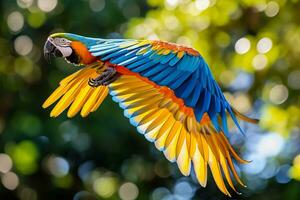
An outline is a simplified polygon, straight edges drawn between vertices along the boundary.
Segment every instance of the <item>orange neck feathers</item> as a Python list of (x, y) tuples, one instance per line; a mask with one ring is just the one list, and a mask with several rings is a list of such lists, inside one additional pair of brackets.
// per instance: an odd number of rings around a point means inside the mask
[(90, 64), (96, 61), (98, 59), (91, 54), (83, 43), (77, 41), (73, 41), (71, 44), (72, 49), (74, 50), (76, 54), (80, 57), (80, 60), (81, 64), (86, 65)]

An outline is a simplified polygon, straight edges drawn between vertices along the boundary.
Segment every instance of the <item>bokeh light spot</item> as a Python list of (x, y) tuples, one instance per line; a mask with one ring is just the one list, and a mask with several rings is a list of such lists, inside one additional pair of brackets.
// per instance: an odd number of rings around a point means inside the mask
[(300, 181), (300, 166), (296, 165), (297, 166), (292, 166), (289, 171), (289, 176), (294, 179)]
[[(257, 142), (256, 147), (256, 152), (262, 157), (273, 157), (278, 155), (281, 151), (285, 143), (284, 140), (281, 135), (274, 133), (270, 133), (265, 135)], [(275, 147), (277, 148), (274, 148)]]
[(276, 162), (269, 161), (269, 163), (268, 161), (264, 169), (259, 175), (259, 177), (263, 178), (264, 179), (269, 179), (275, 176), (277, 172), (278, 168), (277, 170), (277, 166)]
[(234, 80), (230, 82), (230, 88), (241, 91), (242, 90), (246, 90), (250, 89), (253, 84), (254, 80), (254, 78), (252, 74), (244, 72), (239, 72), (236, 76), (235, 74)]
[(7, 18), (7, 24), (10, 30), (14, 32), (18, 32), (19, 31), (23, 28), (24, 24), (24, 19), (23, 15), (19, 12), (17, 11), (13, 11), (15, 12), (10, 13)]
[(194, 190), (190, 183), (186, 181), (179, 181), (175, 184), (174, 189), (174, 193), (179, 196), (183, 198), (188, 199), (192, 197), (193, 197), (194, 193)]
[(70, 167), (68, 161), (61, 157), (55, 156), (50, 156), (47, 161), (47, 166), (49, 170), (53, 175), (57, 177), (61, 177), (67, 175), (69, 171)]
[(258, 70), (262, 70), (267, 66), (268, 62), (268, 60), (266, 56), (262, 54), (259, 54), (255, 56), (252, 60), (252, 65), (254, 68), (254, 69)]
[(197, 9), (200, 11), (202, 11), (206, 9), (210, 6), (210, 0), (196, 0), (195, 4)]
[(89, 3), (90, 9), (95, 12), (99, 12), (103, 10), (105, 7), (105, 1), (103, 0), (90, 0)]
[(50, 11), (54, 10), (57, 5), (58, 1), (56, 0), (38, 0), (37, 4), (40, 9), (45, 12), (52, 12)]
[(112, 196), (116, 191), (117, 187), (117, 180), (113, 177), (108, 176), (106, 177), (101, 177), (95, 180), (94, 185), (93, 183), (93, 188), (96, 193), (101, 197), (104, 198), (108, 198)]
[(290, 182), (291, 178), (289, 176), (289, 171), (291, 168), (291, 166), (287, 164), (284, 165), (279, 167), (281, 168), (278, 169), (278, 171), (275, 178), (276, 178), (276, 180), (278, 183), (285, 184), (289, 182)]
[(289, 172), (288, 172), (291, 178), (298, 180), (300, 180), (300, 154), (299, 154), (294, 158), (293, 165), (289, 170)]
[(0, 172), (5, 173), (9, 172), (11, 170), (12, 166), (13, 165), (12, 160), (9, 155), (1, 153), (0, 156)]
[(31, 174), (36, 171), (37, 167), (37, 160), (39, 156), (39, 152), (35, 144), (31, 141), (27, 140), (23, 140), (18, 144), (10, 143), (6, 144), (5, 148), (8, 153), (11, 157), (13, 161), (15, 168), (21, 173), (25, 175), (27, 175)]
[(23, 55), (23, 56), (27, 55), (31, 52), (33, 47), (33, 43), (30, 37), (29, 37), (25, 35), (20, 35), (22, 36), (17, 37), (14, 42), (14, 46), (15, 50), (19, 55)]
[(260, 39), (257, 44), (257, 50), (258, 52), (264, 54), (262, 53), (266, 53), (270, 51), (271, 49), (273, 44), (271, 39), (266, 37), (263, 37), (265, 38)]
[(274, 103), (275, 104), (281, 104), (285, 102), (288, 98), (289, 94), (288, 90), (286, 86), (281, 84), (278, 84), (271, 88), (269, 95), (269, 97), (270, 101)]
[(118, 191), (119, 195), (122, 200), (133, 200), (137, 198), (139, 193), (138, 187), (133, 183), (129, 182), (122, 184)]
[(5, 173), (1, 178), (2, 183), (4, 187), (10, 190), (14, 190), (18, 187), (19, 183), (19, 179), (17, 175), (16, 174), (12, 172), (7, 172), (9, 173)]
[(279, 7), (278, 3), (274, 1), (270, 1), (267, 5), (266, 10), (265, 8), (265, 12), (266, 16), (271, 17), (273, 17), (277, 15), (279, 11)]
[(176, 8), (177, 4), (178, 6), (179, 0), (165, 0), (165, 5), (167, 9), (172, 9)]
[(17, 0), (17, 3), (19, 7), (24, 8), (28, 8), (33, 4), (33, 0)]
[(266, 3), (262, 2), (257, 4), (256, 3), (255, 8), (260, 12), (261, 12), (265, 10), (267, 6)]
[(37, 9), (36, 10), (32, 10), (28, 16), (27, 18), (28, 22), (29, 25), (34, 28), (38, 28), (42, 26), (45, 23), (46, 19), (46, 14), (43, 12)]
[(251, 45), (250, 40), (244, 37), (242, 38), (240, 38), (235, 44), (235, 51), (239, 54), (243, 54), (247, 53), (250, 49)]
[(250, 110), (251, 106), (251, 104), (249, 98), (246, 94), (240, 93), (235, 97), (234, 104), (236, 109), (240, 111), (238, 112), (244, 113), (248, 112)]
[(94, 163), (92, 161), (88, 161), (84, 163), (79, 166), (78, 171), (78, 175), (81, 179), (83, 181), (87, 181), (94, 167)]
[(259, 174), (265, 168), (266, 164), (266, 160), (262, 157), (257, 154), (251, 154), (246, 157), (246, 160), (250, 160), (251, 162), (246, 165), (243, 166), (243, 168), (246, 173), (254, 175), (255, 174)]

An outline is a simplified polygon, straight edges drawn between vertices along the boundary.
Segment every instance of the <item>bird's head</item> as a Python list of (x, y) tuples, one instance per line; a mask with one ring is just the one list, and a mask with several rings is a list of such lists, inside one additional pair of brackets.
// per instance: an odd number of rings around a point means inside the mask
[(89, 38), (69, 33), (57, 33), (50, 35), (45, 43), (44, 48), (44, 55), (46, 59), (46, 60), (50, 60), (51, 56), (56, 57), (63, 57), (69, 62), (76, 65), (85, 64), (83, 65), (89, 64), (95, 61), (96, 58), (89, 52), (87, 47), (87, 43), (86, 43)]

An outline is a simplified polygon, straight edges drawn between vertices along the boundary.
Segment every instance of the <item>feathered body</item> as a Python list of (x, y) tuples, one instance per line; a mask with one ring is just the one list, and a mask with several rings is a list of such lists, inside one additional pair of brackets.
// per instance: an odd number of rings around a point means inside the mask
[[(248, 162), (241, 159), (233, 149), (225, 136), (228, 132), (227, 123), (228, 114), (242, 133), (237, 117), (249, 122), (256, 123), (257, 121), (244, 116), (230, 106), (213, 76), (207, 64), (199, 53), (191, 48), (161, 41), (118, 39), (106, 39), (90, 38), (68, 33), (57, 33), (48, 38), (66, 38), (69, 42), (69, 46), (72, 50), (72, 54), (65, 57), (68, 61), (86, 66), (62, 80), (59, 86), (45, 102), (42, 107), (46, 108), (58, 100), (50, 115), (56, 117), (70, 105), (67, 115), (72, 117), (81, 111), (83, 118), (98, 108), (109, 92), (113, 99), (124, 110), (124, 114), (137, 129), (148, 140), (154, 143), (158, 150), (163, 151), (166, 158), (172, 162), (176, 162), (182, 174), (189, 175), (193, 167), (199, 183), (205, 188), (207, 180), (207, 165), (211, 170), (212, 174), (219, 189), (225, 194), (231, 196), (223, 179), (223, 173), (230, 187), (236, 192), (231, 176), (235, 178), (237, 182), (244, 186), (235, 169), (232, 158), (242, 163)], [(93, 79), (108, 69), (114, 69), (119, 76), (111, 84), (92, 87), (88, 84), (89, 79)]]

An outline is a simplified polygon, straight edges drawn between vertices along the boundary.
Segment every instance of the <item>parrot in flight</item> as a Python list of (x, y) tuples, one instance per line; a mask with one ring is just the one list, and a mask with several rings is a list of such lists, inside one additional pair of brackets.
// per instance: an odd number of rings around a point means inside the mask
[(238, 119), (251, 123), (257, 123), (258, 119), (252, 119), (240, 113), (229, 104), (212, 74), (208, 65), (198, 51), (193, 48), (167, 42), (155, 40), (113, 39), (106, 39), (86, 37), (70, 33), (56, 33), (49, 36), (44, 47), (44, 57), (49, 60), (51, 56), (62, 57), (71, 64), (82, 66), (79, 70), (60, 81), (58, 88), (53, 92), (43, 104), (44, 109), (57, 102), (49, 116), (56, 117), (68, 108), (67, 116), (72, 117), (79, 113), (84, 117), (97, 110), (100, 105), (109, 93), (112, 97), (113, 101), (117, 102), (132, 125), (136, 127), (138, 132), (144, 135), (147, 140), (154, 143), (156, 148), (162, 152), (169, 161), (177, 163), (179, 169), (183, 175), (188, 176), (193, 170), (198, 181), (202, 187), (206, 187), (209, 168), (218, 188), (226, 195), (231, 196), (228, 186), (238, 193), (232, 180), (236, 180), (241, 186), (245, 186), (236, 170), (233, 160), (242, 163), (249, 163), (237, 154), (227, 139), (229, 133), (228, 131), (227, 118), (231, 118), (238, 129), (243, 133), (242, 129), (239, 124)]

